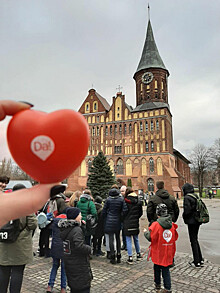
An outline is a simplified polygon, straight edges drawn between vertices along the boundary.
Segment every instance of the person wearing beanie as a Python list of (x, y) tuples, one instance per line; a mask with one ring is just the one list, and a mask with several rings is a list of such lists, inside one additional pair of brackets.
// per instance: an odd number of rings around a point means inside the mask
[[(32, 248), (33, 246), (32, 239), (32, 235), (33, 231), (37, 228), (37, 220), (35, 214), (32, 214), (12, 221), (0, 228), (7, 232), (7, 227), (11, 226), (9, 230), (14, 231), (14, 235), (18, 231), (19, 231), (17, 239), (11, 243), (5, 242), (0, 241), (0, 292), (4, 293), (8, 292), (8, 287), (10, 287), (10, 292), (20, 292), (22, 287), (23, 275), (26, 264), (32, 263), (33, 259), (33, 252)], [(22, 184), (17, 184), (13, 187), (13, 191), (21, 189), (25, 189), (25, 186)]]
[(169, 194), (167, 190), (164, 189), (164, 182), (162, 181), (157, 181), (156, 184), (158, 190), (157, 190), (155, 195), (154, 195), (149, 199), (147, 207), (147, 216), (149, 224), (150, 225), (155, 221), (157, 220), (156, 208), (158, 204), (163, 203), (165, 203), (168, 209), (168, 213), (171, 215), (173, 223), (174, 222), (176, 222), (178, 218), (179, 214), (179, 209), (177, 201), (173, 196)]
[(104, 256), (105, 254), (101, 249), (102, 239), (104, 235), (104, 221), (102, 213), (103, 207), (103, 201), (102, 197), (98, 196), (96, 196), (95, 201), (95, 205), (97, 213), (98, 220), (97, 221), (97, 226), (95, 232), (95, 233), (93, 236), (93, 241), (92, 239), (93, 245), (93, 255), (100, 256)]
[[(109, 261), (113, 264), (116, 264), (116, 256), (117, 258), (117, 263), (121, 263), (121, 243), (120, 239), (121, 221), (121, 217), (125, 216), (127, 212), (127, 207), (125, 203), (124, 199), (121, 195), (120, 197), (120, 192), (118, 188), (113, 188), (109, 190), (109, 195), (105, 202), (102, 212), (105, 224), (104, 228), (104, 232), (109, 235), (110, 256), (111, 260)], [(116, 245), (117, 255), (115, 255), (114, 242), (114, 236), (116, 240)]]
[[(154, 265), (154, 280), (156, 292), (167, 293), (171, 292), (171, 279), (170, 275), (169, 266), (172, 265), (174, 256), (176, 251), (176, 243), (175, 243), (178, 238), (178, 234), (176, 230), (179, 227), (174, 223), (172, 222), (172, 218), (168, 211), (168, 207), (163, 203), (161, 203), (156, 206), (157, 221), (153, 222), (148, 230), (144, 229), (144, 235), (151, 244), (149, 250), (150, 252), (148, 257), (151, 258)], [(163, 278), (164, 289), (161, 290), (161, 271)]]
[[(195, 268), (201, 268), (204, 264), (204, 258), (203, 258), (199, 243), (198, 238), (199, 229), (201, 224), (195, 219), (196, 210), (197, 202), (196, 198), (194, 198), (198, 196), (194, 193), (194, 188), (192, 184), (188, 183), (185, 183), (182, 188), (184, 197), (183, 206), (183, 219), (185, 224), (187, 224), (188, 228), (188, 232), (192, 250), (193, 254), (193, 261), (189, 262), (189, 265)], [(192, 196), (194, 195), (195, 197)]]
[(74, 207), (70, 207), (66, 209), (67, 219), (62, 219), (58, 222), (58, 226), (60, 230), (60, 236), (63, 241), (63, 246), (64, 262), (65, 270), (67, 278), (68, 285), (71, 289), (71, 293), (90, 293), (91, 282), (93, 277), (90, 265), (91, 246), (85, 244), (85, 240), (81, 225), (82, 217), (80, 209)]

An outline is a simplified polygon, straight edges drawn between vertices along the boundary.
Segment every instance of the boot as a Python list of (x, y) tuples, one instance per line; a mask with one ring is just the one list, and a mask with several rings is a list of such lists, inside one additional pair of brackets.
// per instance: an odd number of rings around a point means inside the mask
[(168, 290), (164, 288), (165, 289), (163, 289), (159, 292), (164, 293), (172, 293), (172, 291), (170, 290)]
[(53, 292), (53, 288), (49, 286), (48, 286), (46, 290), (46, 293), (49, 293)]
[(107, 257), (106, 255), (107, 259), (111, 259), (110, 251), (107, 251)]
[(160, 292), (161, 286), (160, 284), (156, 284), (155, 282), (155, 287), (156, 293), (160, 293), (161, 291)]
[(121, 263), (121, 254), (117, 254), (117, 263)]
[(116, 264), (115, 254), (114, 254), (110, 256), (112, 257), (111, 258), (110, 263), (112, 264)]

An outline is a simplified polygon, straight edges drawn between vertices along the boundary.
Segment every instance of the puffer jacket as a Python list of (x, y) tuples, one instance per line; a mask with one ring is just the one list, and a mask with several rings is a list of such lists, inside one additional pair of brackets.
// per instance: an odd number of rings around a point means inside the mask
[(114, 188), (109, 191), (109, 195), (106, 201), (105, 202), (102, 213), (103, 214), (104, 222), (104, 229), (105, 233), (109, 234), (118, 232), (121, 228), (121, 219), (124, 217), (128, 210), (123, 197), (121, 196), (120, 195), (120, 191)]
[(176, 222), (178, 218), (179, 214), (179, 209), (178, 204), (175, 198), (168, 193), (165, 189), (160, 189), (156, 191), (156, 194), (151, 197), (148, 203), (147, 208), (147, 217), (150, 225), (153, 222), (157, 220), (156, 209), (157, 205), (161, 203), (167, 204), (166, 205), (168, 209), (168, 213), (171, 215), (173, 223), (174, 222)]
[(88, 214), (92, 214), (92, 215), (97, 217), (97, 213), (96, 208), (94, 203), (91, 199), (91, 196), (88, 194), (82, 194), (80, 198), (80, 199), (77, 204), (77, 208), (79, 208), (81, 212), (82, 216), (82, 220), (86, 221), (86, 220)]
[(194, 194), (194, 188), (192, 184), (186, 183), (183, 187), (184, 200), (183, 203), (183, 219), (185, 224), (197, 224), (198, 226), (198, 221), (195, 220), (195, 216), (196, 210), (197, 201), (194, 197), (190, 196), (190, 194)]
[(79, 223), (74, 220), (63, 219), (58, 222), (58, 226), (60, 229), (60, 236), (63, 241), (64, 255), (64, 260), (65, 270), (69, 286), (73, 292), (78, 290), (82, 290), (91, 287), (92, 273), (89, 260), (89, 256), (91, 253), (91, 247), (84, 243), (85, 238)]
[(102, 212), (103, 208), (102, 204), (95, 202), (95, 204), (97, 212), (98, 219), (97, 221), (97, 225), (95, 233), (95, 237), (100, 238), (103, 236), (104, 236), (104, 223), (103, 216)]
[(28, 216), (20, 218), (20, 230), (22, 230), (17, 239), (14, 243), (6, 243), (0, 242), (0, 265), (4, 266), (21, 265), (27, 264), (32, 262), (33, 258), (32, 243), (32, 237), (33, 229), (34, 231), (37, 227), (37, 219), (35, 215), (36, 214), (33, 214)]
[(131, 192), (126, 198), (125, 196), (125, 200), (128, 210), (128, 211), (123, 221), (123, 225), (124, 233), (125, 236), (138, 235), (140, 231), (139, 228), (139, 219), (142, 215), (143, 213), (142, 204), (138, 199), (138, 197), (136, 193), (135, 192)]
[(60, 230), (58, 226), (59, 221), (66, 218), (66, 215), (62, 214), (60, 215), (58, 215), (55, 219), (54, 217), (53, 221), (51, 225), (52, 231), (52, 237), (51, 252), (51, 256), (54, 258), (63, 259), (63, 242), (60, 236)]

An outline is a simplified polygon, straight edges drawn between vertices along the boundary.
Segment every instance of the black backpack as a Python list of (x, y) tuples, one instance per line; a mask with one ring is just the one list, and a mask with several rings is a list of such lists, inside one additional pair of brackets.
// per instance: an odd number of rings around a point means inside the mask
[(7, 224), (5, 224), (0, 230), (0, 242), (7, 243), (14, 243), (17, 239), (23, 229), (21, 231), (20, 228), (20, 220), (18, 219), (14, 220), (9, 221)]
[(189, 193), (187, 194), (196, 199), (196, 211), (194, 216), (197, 222), (201, 223), (202, 224), (208, 223), (210, 219), (209, 218), (209, 213), (207, 208), (205, 204), (199, 196), (200, 195), (191, 194)]

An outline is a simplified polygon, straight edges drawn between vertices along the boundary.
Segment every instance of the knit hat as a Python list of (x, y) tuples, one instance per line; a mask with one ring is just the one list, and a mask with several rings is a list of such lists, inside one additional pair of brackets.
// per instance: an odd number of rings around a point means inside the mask
[(67, 219), (74, 219), (72, 220), (76, 219), (79, 214), (80, 214), (81, 210), (75, 207), (71, 207), (66, 210)]
[(98, 196), (97, 196), (96, 195), (95, 202), (101, 204), (102, 204), (102, 200), (103, 202), (102, 197)]
[(168, 214), (168, 210), (166, 204), (162, 203), (161, 203), (159, 204), (158, 204), (156, 208), (156, 212), (157, 216), (159, 216), (166, 217)]

